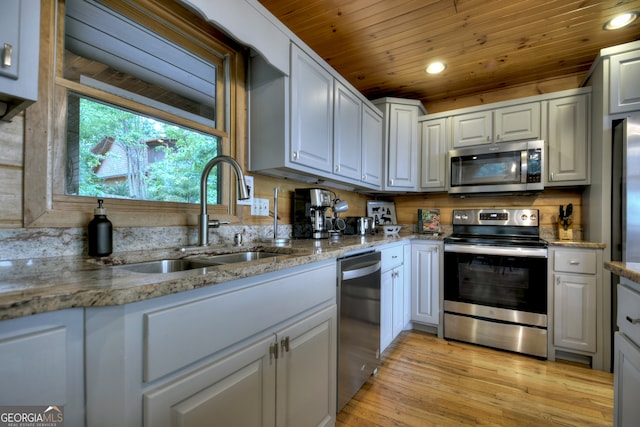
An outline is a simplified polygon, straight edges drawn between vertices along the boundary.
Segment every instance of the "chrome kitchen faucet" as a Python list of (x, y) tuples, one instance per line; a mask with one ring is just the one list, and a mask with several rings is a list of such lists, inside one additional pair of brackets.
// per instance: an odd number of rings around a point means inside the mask
[(210, 160), (206, 165), (201, 176), (200, 195), (200, 204), (201, 206), (199, 218), (199, 246), (208, 246), (208, 231), (209, 227), (217, 228), (222, 223), (229, 223), (216, 220), (209, 221), (209, 217), (207, 213), (207, 183), (210, 172), (214, 166), (222, 162), (229, 164), (235, 172), (237, 180), (237, 185), (238, 199), (243, 200), (250, 198), (244, 174), (240, 165), (233, 157), (224, 155), (219, 155)]

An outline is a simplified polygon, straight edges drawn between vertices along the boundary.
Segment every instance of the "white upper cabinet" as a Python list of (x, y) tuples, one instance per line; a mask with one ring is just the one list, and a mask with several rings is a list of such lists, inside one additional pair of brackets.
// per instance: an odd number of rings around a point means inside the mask
[(421, 146), (421, 175), (420, 186), (423, 191), (446, 191), (446, 175), (447, 167), (446, 163), (447, 155), (447, 140), (446, 136), (447, 130), (447, 118), (443, 118), (425, 121), (421, 121), (419, 125)]
[(590, 155), (589, 133), (590, 125), (590, 93), (554, 99), (547, 101), (548, 117), (547, 154), (547, 169), (545, 186), (586, 185), (590, 183), (589, 163)]
[(537, 139), (540, 135), (540, 106), (539, 102), (536, 102), (457, 115), (453, 117), (453, 148), (500, 142), (506, 142), (529, 139)]
[(335, 88), (334, 121), (333, 131), (334, 133), (334, 148), (333, 152), (334, 174), (353, 179), (360, 180), (362, 176), (362, 103), (350, 90), (336, 81)]
[(3, 3), (0, 18), (0, 120), (10, 120), (18, 113), (37, 100), (38, 90), (40, 19), (40, 0), (11, 0)]
[(383, 152), (385, 156), (385, 177), (383, 190), (392, 190), (409, 191), (418, 189), (419, 171), (419, 155), (418, 116), (425, 111), (423, 105), (418, 101), (395, 98), (382, 98), (372, 102), (383, 112), (384, 128), (384, 147)]
[(291, 77), (291, 142), (290, 161), (330, 173), (332, 169), (333, 158), (332, 154), (333, 140), (333, 99), (334, 91), (333, 86), (334, 80), (332, 75), (296, 45), (292, 44)]
[(453, 147), (456, 148), (482, 144), (492, 143), (492, 111), (480, 111), (466, 114), (453, 116)]
[(367, 105), (363, 105), (362, 114), (362, 181), (367, 184), (375, 188), (380, 188), (383, 177), (383, 118), (379, 111), (375, 110)]
[(619, 113), (640, 110), (640, 50), (637, 50), (610, 56), (610, 88), (611, 98), (610, 113)]
[(530, 139), (538, 139), (540, 136), (540, 103), (535, 102), (496, 109), (494, 113), (494, 142), (506, 142)]
[(380, 189), (382, 161), (382, 114), (354, 89), (310, 53), (292, 42), (291, 47), (291, 71), (289, 77), (281, 73), (260, 56), (252, 57), (250, 69), (249, 116), (249, 170), (278, 177), (316, 183), (320, 178), (326, 186), (351, 187), (358, 189)]

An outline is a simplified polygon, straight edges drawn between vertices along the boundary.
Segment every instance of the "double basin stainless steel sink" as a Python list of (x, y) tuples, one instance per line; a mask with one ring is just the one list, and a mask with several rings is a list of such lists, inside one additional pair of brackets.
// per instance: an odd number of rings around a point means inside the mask
[(195, 258), (175, 259), (166, 259), (144, 262), (126, 264), (116, 267), (131, 272), (152, 274), (177, 272), (204, 268), (216, 266), (250, 261), (262, 259), (273, 258), (287, 254), (262, 251), (248, 251), (226, 254), (204, 256)]

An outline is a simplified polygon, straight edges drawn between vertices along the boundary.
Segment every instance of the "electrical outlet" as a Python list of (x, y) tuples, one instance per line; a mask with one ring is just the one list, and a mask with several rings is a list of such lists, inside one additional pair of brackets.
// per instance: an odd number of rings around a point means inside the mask
[(258, 216), (269, 216), (269, 200), (260, 198), (253, 198), (253, 203), (251, 207), (251, 215)]

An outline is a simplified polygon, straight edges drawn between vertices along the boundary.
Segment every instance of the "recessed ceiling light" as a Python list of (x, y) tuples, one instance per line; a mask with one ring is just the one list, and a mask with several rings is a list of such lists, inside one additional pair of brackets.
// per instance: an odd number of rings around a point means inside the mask
[(603, 30), (613, 30), (617, 29), (622, 28), (634, 22), (638, 17), (639, 12), (633, 11), (634, 12), (629, 12), (618, 15), (606, 22), (603, 26)]
[(446, 64), (445, 64), (441, 62), (433, 62), (426, 68), (426, 72), (430, 74), (436, 74), (440, 73), (446, 69)]

